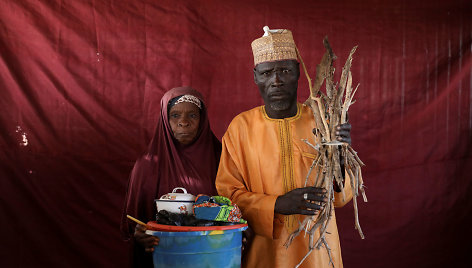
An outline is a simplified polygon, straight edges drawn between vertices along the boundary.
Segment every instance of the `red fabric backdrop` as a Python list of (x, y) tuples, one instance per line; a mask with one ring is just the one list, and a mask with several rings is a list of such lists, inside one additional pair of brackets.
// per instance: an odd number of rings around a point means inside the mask
[[(0, 193), (1, 267), (125, 267), (128, 259), (126, 248), (119, 235), (119, 220), (128, 177), (134, 161), (149, 141), (157, 119), (160, 98), (167, 89), (182, 85), (190, 85), (202, 92), (207, 100), (212, 127), (220, 139), (231, 119), (238, 113), (263, 103), (253, 82), (251, 41), (261, 35), (263, 26), (290, 29), (312, 74), (323, 53), (322, 39), (327, 34), (338, 59), (336, 64), (338, 76), (350, 49), (358, 44), (352, 67), (354, 84), (360, 83), (356, 102), (351, 110), (353, 146), (367, 165), (364, 174), (369, 202), (360, 204), (360, 222), (367, 239), (361, 240), (354, 228), (352, 204), (337, 211), (345, 267), (465, 267), (470, 264), (472, 209), (472, 185), (470, 171), (472, 164), (472, 4), (467, 0), (389, 1), (202, 1), (98, 0), (92, 1), (54, 0), (1, 0), (0, 5)], [(303, 101), (308, 95), (306, 79), (301, 78), (298, 100)]]

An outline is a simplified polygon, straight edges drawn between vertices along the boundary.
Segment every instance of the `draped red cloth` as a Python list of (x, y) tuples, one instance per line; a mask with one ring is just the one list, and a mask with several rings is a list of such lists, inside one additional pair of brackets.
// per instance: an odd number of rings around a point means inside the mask
[[(472, 2), (464, 0), (423, 0), (257, 1), (175, 1), (125, 0), (77, 1), (69, 0), (33, 1), (0, 0), (0, 200), (2, 249), (0, 253), (0, 267), (126, 267), (129, 256), (119, 229), (129, 176), (135, 162), (152, 139), (160, 109), (159, 100), (169, 88), (186, 84), (200, 91), (205, 98), (210, 124), (219, 139), (231, 120), (238, 113), (262, 104), (252, 73), (253, 63), (250, 43), (263, 34), (262, 27), (290, 29), (311, 76), (324, 53), (322, 38), (327, 35), (337, 58), (335, 77), (339, 79), (343, 64), (351, 48), (358, 45), (352, 64), (353, 85), (360, 85), (349, 114), (352, 127), (353, 147), (366, 164), (363, 170), (369, 203), (359, 202), (359, 220), (367, 239), (361, 240), (354, 227), (352, 204), (336, 211), (344, 264), (348, 267), (469, 267), (472, 213), (472, 182), (470, 172), (472, 165), (472, 55)], [(303, 102), (308, 95), (307, 82), (302, 76), (299, 83), (299, 101)]]

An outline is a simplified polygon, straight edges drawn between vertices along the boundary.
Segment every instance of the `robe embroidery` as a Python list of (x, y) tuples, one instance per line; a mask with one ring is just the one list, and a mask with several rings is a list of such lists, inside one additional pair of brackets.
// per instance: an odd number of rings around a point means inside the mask
[[(295, 182), (293, 170), (294, 170), (293, 153), (292, 137), (291, 132), (290, 122), (299, 119), (301, 114), (301, 109), (297, 103), (297, 114), (291, 118), (279, 119), (273, 119), (268, 116), (265, 111), (265, 106), (260, 106), (265, 118), (269, 120), (273, 120), (277, 121), (278, 125), (279, 137), (279, 141), (281, 157), (281, 161), (280, 165), (282, 170), (281, 171), (283, 178), (284, 193), (286, 193), (297, 188)], [(284, 216), (284, 224), (287, 229), (291, 232), (298, 228), (299, 223), (298, 216), (294, 215)]]

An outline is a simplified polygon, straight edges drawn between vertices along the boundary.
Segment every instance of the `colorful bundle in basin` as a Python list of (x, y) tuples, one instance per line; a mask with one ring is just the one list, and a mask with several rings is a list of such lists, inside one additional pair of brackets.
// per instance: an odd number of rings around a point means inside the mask
[(221, 196), (216, 196), (198, 195), (193, 206), (194, 210), (195, 217), (198, 219), (217, 221), (230, 222), (246, 223), (246, 220), (242, 219), (242, 215), (240, 209), (236, 204), (232, 204), (231, 200), (225, 197)]

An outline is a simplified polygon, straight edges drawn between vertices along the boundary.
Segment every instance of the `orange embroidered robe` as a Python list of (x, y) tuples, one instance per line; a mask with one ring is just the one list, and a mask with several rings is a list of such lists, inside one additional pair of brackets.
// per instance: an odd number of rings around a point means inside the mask
[[(298, 227), (297, 219), (304, 220), (302, 215), (287, 216), (274, 213), (274, 206), (277, 197), (293, 189), (303, 187), (309, 168), (318, 153), (301, 139), (308, 139), (312, 144), (316, 144), (312, 132), (315, 125), (311, 109), (298, 103), (298, 111), (294, 117), (282, 119), (272, 119), (268, 117), (263, 106), (244, 112), (235, 117), (229, 126), (222, 140), (223, 149), (216, 181), (216, 187), (220, 195), (228, 197), (241, 208), (243, 218), (247, 220), (255, 235), (246, 257), (243, 261), (243, 267), (295, 267), (302, 259), (308, 251), (308, 237), (302, 233), (296, 237), (288, 249), (283, 246), (289, 234)], [(327, 230), (326, 239), (331, 250), (331, 254), (335, 267), (342, 267), (341, 253), (334, 211)], [(301, 267), (331, 267), (326, 249), (322, 247), (310, 254)], [(335, 193), (335, 207), (343, 206), (352, 199), (350, 182), (347, 177), (344, 188), (346, 195), (344, 201), (340, 193)], [(316, 177), (316, 172), (311, 173), (308, 185), (312, 185)]]

